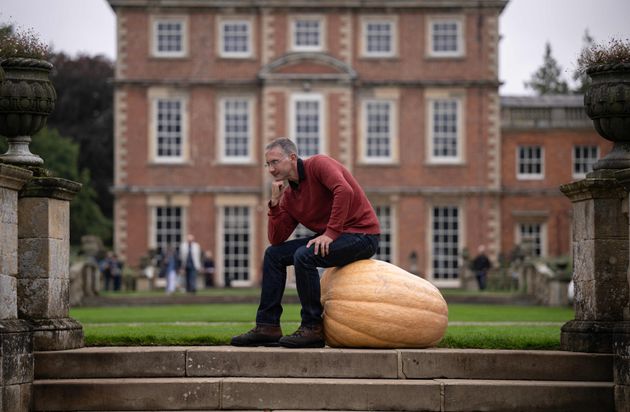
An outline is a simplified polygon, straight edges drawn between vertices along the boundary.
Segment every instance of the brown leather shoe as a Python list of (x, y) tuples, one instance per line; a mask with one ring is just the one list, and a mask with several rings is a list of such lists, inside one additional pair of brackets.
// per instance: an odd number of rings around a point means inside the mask
[(319, 324), (320, 325), (313, 325), (309, 326), (305, 325), (301, 325), (296, 332), (290, 335), (282, 337), (278, 342), (281, 346), (289, 348), (320, 348), (325, 346), (325, 339), (323, 329), (323, 325)]
[(231, 346), (243, 346), (247, 347), (260, 346), (278, 346), (278, 341), (282, 336), (282, 331), (280, 326), (266, 325), (256, 325), (253, 329), (241, 335), (235, 336), (231, 339)]

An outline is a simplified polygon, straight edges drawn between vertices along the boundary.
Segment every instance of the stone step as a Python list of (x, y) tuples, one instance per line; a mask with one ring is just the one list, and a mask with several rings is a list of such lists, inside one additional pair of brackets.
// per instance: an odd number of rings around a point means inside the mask
[(98, 347), (61, 351), (35, 353), (35, 379), (144, 378), (197, 377), (342, 378), (383, 379), (459, 379), (569, 381), (612, 382), (612, 355), (553, 351), (451, 349), (401, 350), (321, 349), (243, 348), (223, 346), (209, 347)]
[(147, 410), (300, 410), (421, 411), (573, 411), (605, 411), (614, 409), (613, 382), (599, 382), (506, 380), (412, 379), (267, 378), (236, 377), (228, 378), (140, 378), (35, 380), (33, 387), (33, 411), (61, 411), (80, 410), (84, 411)]

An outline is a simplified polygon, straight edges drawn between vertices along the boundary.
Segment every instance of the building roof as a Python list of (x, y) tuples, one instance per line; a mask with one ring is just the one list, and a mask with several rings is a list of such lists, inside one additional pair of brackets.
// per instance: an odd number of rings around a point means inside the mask
[(237, 8), (248, 7), (277, 7), (315, 8), (324, 7), (347, 8), (441, 8), (498, 8), (502, 10), (507, 4), (509, 0), (107, 0), (112, 8), (121, 7), (233, 7)]
[(584, 107), (584, 96), (579, 94), (576, 95), (554, 95), (532, 96), (501, 96), (501, 106), (505, 108), (513, 107), (534, 108), (568, 107)]

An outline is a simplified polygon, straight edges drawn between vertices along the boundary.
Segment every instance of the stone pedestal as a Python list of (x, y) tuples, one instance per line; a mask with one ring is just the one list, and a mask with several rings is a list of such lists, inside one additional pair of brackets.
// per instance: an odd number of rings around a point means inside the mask
[(31, 391), (34, 367), (33, 362), (32, 328), (27, 321), (18, 319), (17, 279), (18, 271), (18, 191), (33, 174), (28, 170), (3, 164), (0, 164), (0, 411), (30, 411)]
[(69, 318), (69, 282), (69, 228), (70, 202), (82, 185), (65, 179), (46, 177), (35, 177), (21, 190), (18, 203), (19, 213), (18, 236), (19, 240), (18, 295), (18, 316), (29, 321), (33, 326), (33, 345), (35, 351), (71, 349), (83, 346), (83, 328), (76, 320)]
[(624, 189), (615, 178), (613, 170), (599, 170), (588, 175), (586, 179), (562, 186), (561, 190), (573, 203), (573, 246), (575, 297), (575, 319), (562, 326), (561, 345), (564, 350), (586, 352), (612, 353), (613, 332), (617, 322), (623, 321), (623, 315), (630, 293), (626, 274), (629, 262), (628, 241), (628, 220), (622, 209), (622, 203), (627, 195)]

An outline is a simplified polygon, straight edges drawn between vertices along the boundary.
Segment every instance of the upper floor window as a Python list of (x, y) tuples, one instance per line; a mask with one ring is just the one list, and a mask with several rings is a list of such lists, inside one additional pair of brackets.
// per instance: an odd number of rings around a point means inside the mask
[(394, 21), (390, 20), (372, 19), (367, 19), (363, 21), (363, 35), (362, 52), (365, 57), (390, 57), (396, 55), (395, 44), (396, 37)]
[(323, 27), (324, 25), (322, 17), (297, 17), (292, 22), (292, 49), (295, 51), (322, 51), (324, 48), (324, 32)]
[(462, 102), (461, 98), (437, 97), (431, 97), (428, 99), (429, 121), (429, 151), (431, 163), (444, 163), (448, 164), (459, 163), (463, 160), (461, 151), (462, 143)]
[(220, 23), (220, 36), (221, 40), (220, 51), (222, 57), (241, 58), (249, 57), (252, 55), (251, 38), (251, 22), (248, 20), (225, 20)]
[(427, 46), (429, 56), (434, 57), (459, 57), (465, 55), (463, 36), (463, 19), (456, 17), (430, 17), (428, 27), (429, 32), (427, 38), (429, 42)]
[(519, 146), (517, 149), (517, 178), (525, 180), (530, 179), (541, 179), (544, 177), (543, 158), (543, 150), (541, 146)]
[(184, 119), (185, 101), (181, 98), (158, 98), (153, 101), (154, 120), (154, 134), (155, 160), (161, 162), (180, 162), (184, 160), (184, 150), (185, 128)]
[(583, 178), (585, 175), (593, 170), (593, 166), (599, 158), (599, 147), (597, 146), (575, 145), (573, 152), (573, 178)]
[(324, 152), (323, 119), (323, 99), (322, 95), (316, 94), (294, 94), (291, 100), (291, 130), (298, 148), (299, 156), (303, 157), (307, 157)]
[(152, 43), (152, 55), (155, 57), (183, 57), (187, 55), (187, 20), (183, 17), (171, 17), (167, 18), (157, 18), (153, 20)]
[(364, 123), (363, 127), (364, 129), (363, 156), (366, 161), (375, 162), (391, 162), (393, 158), (392, 148), (394, 111), (393, 102), (385, 100), (368, 100), (363, 103)]
[(220, 131), (222, 146), (221, 152), (222, 156), (222, 161), (239, 162), (247, 162), (251, 160), (252, 133), (252, 104), (250, 98), (223, 98), (220, 104), (221, 109), (220, 118)]

